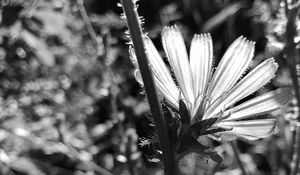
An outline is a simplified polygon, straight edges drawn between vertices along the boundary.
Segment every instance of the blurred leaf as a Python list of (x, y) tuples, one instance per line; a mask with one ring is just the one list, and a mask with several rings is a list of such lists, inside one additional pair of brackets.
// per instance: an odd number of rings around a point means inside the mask
[(38, 60), (43, 64), (50, 67), (55, 65), (55, 58), (53, 54), (50, 50), (49, 46), (47, 45), (45, 41), (37, 37), (25, 30), (22, 30), (20, 33), (20, 37), (31, 47), (33, 48)]
[(42, 8), (34, 12), (33, 16), (37, 18), (42, 21), (43, 27), (41, 28), (43, 28), (42, 32), (48, 35), (52, 35), (59, 36), (62, 38), (66, 39), (70, 39), (71, 32), (67, 29), (67, 22), (71, 20), (67, 17), (67, 16), (62, 13), (57, 12), (48, 7), (42, 7)]
[(204, 23), (202, 27), (202, 32), (210, 32), (217, 27), (223, 23), (230, 17), (233, 15), (242, 7), (240, 2), (236, 2), (236, 3), (231, 4), (226, 7), (220, 11), (220, 12), (216, 14)]
[(47, 175), (41, 171), (30, 159), (26, 158), (19, 157), (19, 158), (14, 161), (13, 162), (10, 166), (10, 169), (14, 171), (15, 172), (17, 172), (30, 175)]

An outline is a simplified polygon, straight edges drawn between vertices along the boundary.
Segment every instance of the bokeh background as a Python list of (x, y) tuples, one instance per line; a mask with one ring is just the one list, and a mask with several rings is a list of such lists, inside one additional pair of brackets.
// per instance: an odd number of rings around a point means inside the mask
[[(149, 142), (155, 138), (155, 132), (143, 90), (133, 77), (134, 69), (129, 57), (126, 21), (120, 18), (122, 10), (118, 5), (118, 0), (1, 0), (0, 7), (0, 175), (7, 175), (130, 175), (142, 175), (163, 174), (162, 165), (156, 157), (158, 145)], [(144, 19), (143, 27), (163, 55), (160, 34), (164, 26), (177, 24), (183, 34), (188, 48), (194, 34), (207, 32), (211, 33), (214, 43), (215, 66), (232, 41), (241, 35), (256, 42), (255, 58), (251, 65), (254, 66), (266, 58), (275, 57), (280, 67), (276, 77), (258, 93), (277, 88), (290, 86), (291, 82), (284, 51), (285, 41), (285, 29), (287, 20), (283, 1), (279, 0), (165, 0), (140, 0), (138, 11)], [(292, 155), (293, 123), (298, 111), (292, 101), (289, 105), (270, 115), (278, 119), (278, 127), (275, 135), (266, 139), (253, 142), (242, 140), (236, 141), (241, 160), (249, 174), (262, 175), (276, 174), (284, 175), (290, 172), (289, 168)], [(181, 163), (181, 174), (192, 175), (216, 174), (221, 175), (232, 174), (242, 174), (229, 143), (223, 142), (216, 149), (226, 160), (220, 165), (205, 157), (190, 154)], [(300, 38), (296, 36), (295, 43), (299, 42)]]

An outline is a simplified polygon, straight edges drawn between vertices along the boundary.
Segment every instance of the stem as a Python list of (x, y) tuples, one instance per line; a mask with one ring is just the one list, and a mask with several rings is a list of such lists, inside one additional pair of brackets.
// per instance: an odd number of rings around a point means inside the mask
[(278, 171), (279, 169), (280, 162), (278, 162), (276, 149), (277, 147), (276, 148), (276, 143), (275, 143), (276, 141), (274, 137), (273, 136), (269, 142), (270, 146), (270, 160), (269, 158), (271, 169), (271, 174), (274, 175), (279, 175)]
[[(298, 63), (298, 56), (296, 48), (296, 45), (294, 41), (294, 37), (295, 37), (297, 33), (296, 26), (296, 20), (299, 9), (299, 3), (294, 4), (292, 8), (289, 8), (289, 5), (287, 1), (284, 2), (287, 4), (285, 4), (287, 12), (287, 17), (288, 21), (286, 27), (286, 46), (285, 44), (286, 50), (286, 54), (291, 75), (293, 82), (293, 86), (297, 103), (298, 108), (300, 109), (300, 92), (296, 66)], [(298, 171), (299, 167), (300, 159), (300, 135), (299, 126), (296, 126), (297, 128), (295, 135), (294, 147), (294, 151), (291, 166), (291, 175), (296, 175)], [(300, 115), (298, 115), (296, 123), (300, 123)]]
[(237, 147), (235, 142), (231, 141), (230, 140), (230, 144), (234, 152), (235, 157), (239, 166), (241, 170), (243, 175), (247, 175), (247, 173), (241, 160), (240, 159), (239, 155), (239, 151)]
[(98, 53), (98, 51), (101, 44), (100, 43), (97, 38), (97, 36), (92, 26), (86, 11), (83, 4), (83, 0), (77, 0), (77, 2), (81, 16), (82, 18), (87, 31), (90, 36), (91, 39), (96, 50), (97, 55)]
[(154, 83), (152, 74), (148, 65), (148, 62), (142, 37), (142, 33), (136, 6), (134, 0), (121, 0), (123, 6), (123, 10), (126, 16), (127, 22), (135, 52), (137, 57), (139, 67), (144, 84), (145, 89), (150, 107), (154, 120), (155, 125), (157, 130), (158, 137), (163, 154), (164, 164), (164, 170), (166, 175), (177, 175), (177, 166), (172, 146), (170, 143), (168, 131), (166, 122), (161, 112), (161, 107), (158, 100), (156, 90)]
[(299, 160), (300, 154), (299, 156), (300, 144), (300, 125), (296, 126), (295, 127), (296, 133), (295, 135), (295, 139), (294, 150), (298, 150), (293, 154), (293, 160), (291, 164), (291, 175), (296, 175), (298, 173), (299, 169)]
[(126, 144), (126, 154), (127, 162), (130, 174), (131, 175), (137, 175), (135, 164), (133, 159), (132, 161), (132, 156), (133, 152), (132, 148), (133, 146), (131, 145), (135, 144), (134, 140), (131, 135), (128, 135), (127, 138), (128, 140)]

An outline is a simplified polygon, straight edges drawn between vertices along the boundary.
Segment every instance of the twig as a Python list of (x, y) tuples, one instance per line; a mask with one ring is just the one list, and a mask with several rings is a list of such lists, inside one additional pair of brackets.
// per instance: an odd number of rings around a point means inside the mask
[(136, 6), (134, 0), (121, 0), (123, 6), (123, 10), (126, 16), (128, 26), (138, 62), (144, 84), (145, 89), (152, 114), (157, 131), (158, 136), (163, 155), (165, 170), (166, 175), (177, 175), (177, 163), (175, 159), (174, 151), (170, 142), (166, 121), (161, 112), (161, 107), (158, 100), (156, 90), (154, 83), (152, 74), (148, 65), (147, 54), (146, 56), (144, 44), (142, 37), (142, 33)]
[(248, 175), (241, 160), (240, 159), (239, 155), (239, 151), (237, 147), (235, 142), (231, 141), (230, 140), (230, 144), (232, 148), (237, 162), (240, 168), (240, 171), (241, 169), (243, 175)]
[[(287, 12), (287, 19), (288, 19), (286, 27), (286, 46), (285, 44), (286, 50), (286, 54), (291, 75), (293, 81), (293, 85), (297, 101), (297, 105), (300, 110), (300, 92), (298, 79), (297, 74), (296, 66), (298, 62), (297, 61), (298, 56), (295, 43), (294, 42), (294, 37), (295, 37), (297, 33), (296, 28), (296, 20), (299, 9), (299, 1), (290, 8), (289, 9), (289, 5), (287, 1), (284, 2), (287, 4), (285, 4)], [(296, 175), (299, 169), (300, 157), (300, 131), (296, 131), (295, 135), (294, 150), (291, 166), (291, 175)], [(297, 120), (298, 124), (300, 121), (300, 115), (298, 115)], [(299, 126), (295, 129), (299, 130)]]
[(240, 10), (242, 6), (241, 2), (237, 1), (237, 2), (230, 4), (223, 9), (218, 13), (205, 22), (202, 26), (202, 32), (207, 32), (211, 31), (218, 26), (224, 22), (231, 16), (235, 14)]
[(277, 149), (276, 151), (277, 147), (275, 141), (276, 141), (274, 137), (272, 137), (270, 141), (267, 143), (271, 144), (270, 147), (270, 158), (271, 172), (272, 175), (279, 175), (279, 171), (278, 173), (279, 168), (278, 166), (280, 163), (276, 160), (278, 160), (277, 157), (277, 151), (276, 153)]
[(101, 46), (101, 45), (93, 28), (90, 21), (84, 6), (83, 4), (83, 0), (77, 0), (77, 2), (81, 16), (82, 18), (87, 31), (90, 36), (91, 39), (96, 50), (97, 55), (98, 54), (99, 46)]
[(295, 139), (294, 146), (293, 150), (295, 150), (293, 156), (293, 160), (291, 164), (291, 175), (297, 175), (297, 174), (299, 170), (299, 158), (300, 142), (300, 126), (299, 123), (296, 127), (295, 125), (295, 137), (296, 135)]

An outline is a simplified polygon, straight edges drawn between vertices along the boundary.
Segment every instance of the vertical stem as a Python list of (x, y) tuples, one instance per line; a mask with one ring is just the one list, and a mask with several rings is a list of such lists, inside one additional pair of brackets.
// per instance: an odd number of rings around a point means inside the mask
[(295, 127), (296, 132), (295, 137), (296, 137), (295, 139), (294, 150), (298, 150), (294, 152), (293, 156), (293, 160), (291, 164), (291, 175), (297, 175), (297, 174), (299, 170), (299, 160), (300, 154), (299, 156), (300, 144), (300, 125), (296, 126)]
[[(298, 3), (292, 5), (292, 8), (289, 8), (289, 5), (287, 1), (284, 2), (287, 4), (285, 4), (287, 12), (287, 17), (288, 21), (286, 27), (286, 43), (285, 47), (288, 65), (289, 65), (291, 76), (293, 81), (293, 85), (298, 108), (300, 109), (300, 94), (299, 83), (297, 75), (296, 65), (299, 63), (297, 59), (299, 59), (297, 54), (296, 45), (294, 41), (294, 37), (295, 37), (297, 33), (296, 26), (296, 20), (299, 9), (299, 0)], [(297, 126), (295, 135), (294, 150), (291, 166), (291, 175), (296, 175), (299, 169), (300, 157), (300, 135), (299, 126)], [(298, 115), (297, 122), (298, 124), (300, 121), (300, 115)]]
[(230, 142), (231, 146), (234, 152), (235, 157), (239, 166), (241, 170), (243, 175), (247, 175), (247, 173), (241, 160), (240, 159), (239, 155), (239, 151), (237, 147), (235, 142), (231, 141)]
[(131, 0), (121, 0), (123, 6), (123, 10), (126, 16), (127, 22), (131, 37), (134, 48), (136, 54), (144, 85), (150, 107), (154, 120), (161, 148), (162, 149), (165, 169), (164, 170), (166, 175), (177, 175), (177, 166), (172, 146), (170, 143), (168, 131), (166, 122), (161, 112), (161, 107), (158, 100), (156, 90), (153, 79), (153, 77), (148, 65), (147, 54), (146, 56), (144, 44), (142, 37), (142, 33), (136, 6), (135, 1)]
[(131, 175), (137, 175), (136, 166), (135, 168), (135, 163), (132, 162), (135, 160), (132, 160), (132, 156), (133, 152), (132, 148), (133, 146), (131, 145), (135, 144), (134, 139), (131, 137), (133, 136), (128, 134), (127, 139), (128, 139), (126, 145), (126, 154), (127, 162), (130, 174)]
[(87, 31), (90, 36), (91, 39), (96, 50), (97, 55), (98, 54), (98, 50), (100, 45), (100, 43), (97, 38), (97, 36), (93, 28), (93, 26), (92, 26), (88, 16), (83, 4), (83, 0), (77, 0), (77, 2), (81, 16), (82, 18)]
[(276, 151), (277, 147), (275, 141), (276, 141), (274, 137), (273, 136), (269, 142), (270, 146), (270, 163), (272, 175), (279, 175), (279, 166), (281, 161), (280, 159), (280, 162), (278, 162), (277, 155), (277, 149)]

